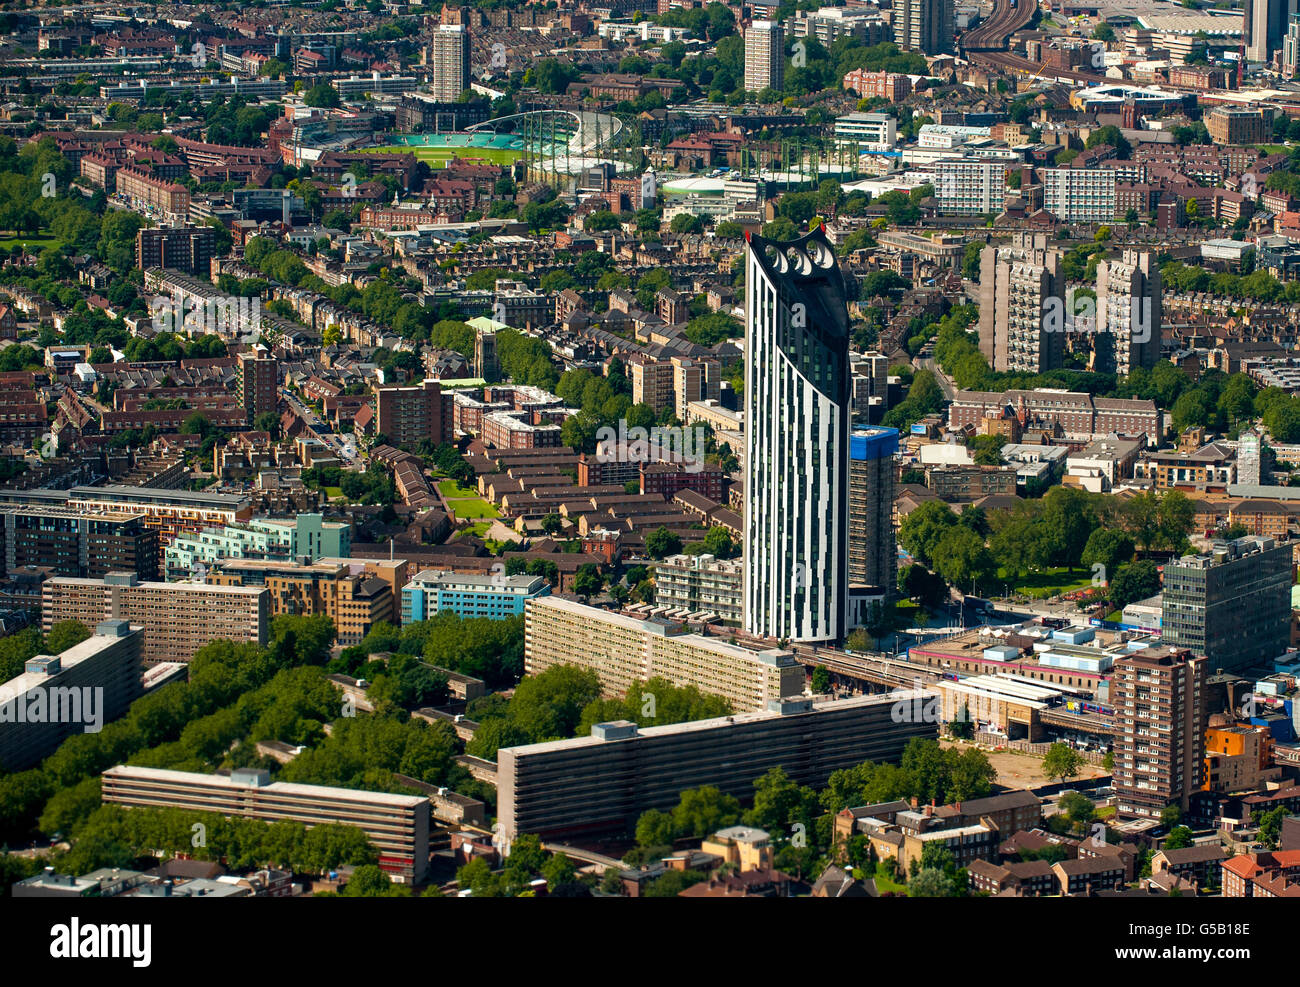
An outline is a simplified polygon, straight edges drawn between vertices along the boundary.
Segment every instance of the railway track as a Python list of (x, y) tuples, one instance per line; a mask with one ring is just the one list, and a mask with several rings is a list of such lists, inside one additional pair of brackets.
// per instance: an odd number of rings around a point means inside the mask
[(965, 56), (972, 52), (1005, 51), (1013, 34), (1027, 26), (1036, 12), (1036, 0), (993, 0), (993, 8), (989, 19), (961, 36), (958, 42), (959, 51)]
[(1045, 67), (1026, 58), (997, 51), (979, 51), (971, 54), (968, 59), (973, 63), (990, 64), (1008, 70), (1048, 79), (1080, 83), (1099, 84), (1113, 83), (1115, 81), (1101, 75), (1067, 69)]

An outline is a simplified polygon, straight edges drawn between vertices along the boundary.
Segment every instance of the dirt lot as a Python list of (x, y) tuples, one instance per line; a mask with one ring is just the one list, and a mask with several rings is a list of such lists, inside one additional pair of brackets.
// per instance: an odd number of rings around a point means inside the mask
[[(1042, 770), (1042, 758), (1033, 755), (1007, 750), (999, 751), (983, 750), (998, 774), (997, 783), (1010, 788), (1031, 788), (1055, 782), (1060, 779), (1044, 777)], [(1099, 766), (1085, 764), (1081, 769), (1078, 779), (1091, 779), (1109, 774)], [(965, 747), (972, 746), (958, 742), (943, 740), (941, 744), (945, 747)]]

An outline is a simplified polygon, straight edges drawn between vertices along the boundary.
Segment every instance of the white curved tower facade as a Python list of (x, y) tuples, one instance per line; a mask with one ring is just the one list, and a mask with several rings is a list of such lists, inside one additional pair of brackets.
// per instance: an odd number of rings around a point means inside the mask
[(746, 260), (746, 343), (745, 422), (746, 444), (744, 630), (753, 634), (796, 642), (837, 640), (846, 632), (850, 398), (849, 334), (844, 281), (825, 233), (821, 229), (785, 244), (749, 236)]

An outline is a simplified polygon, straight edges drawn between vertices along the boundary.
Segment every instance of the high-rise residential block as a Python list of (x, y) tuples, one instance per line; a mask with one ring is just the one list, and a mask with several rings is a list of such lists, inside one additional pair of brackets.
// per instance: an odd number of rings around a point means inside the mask
[(464, 90), (470, 88), (470, 37), (464, 25), (440, 25), (432, 35), (427, 59), (431, 74), (430, 94), (436, 101), (455, 102)]
[(1283, 51), (1281, 61), (1281, 68), (1284, 78), (1293, 78), (1300, 70), (1300, 14), (1291, 13), (1288, 19), (1285, 36), (1282, 43)]
[(185, 583), (141, 582), (132, 574), (112, 573), (100, 579), (58, 577), (46, 580), (42, 586), (42, 619), (45, 632), (61, 621), (75, 620), (92, 627), (106, 620), (122, 620), (145, 628), (143, 655), (146, 666), (168, 661), (187, 663), (196, 651), (216, 639), (265, 645), (268, 640), (270, 612), (269, 594), (264, 588)]
[(1041, 170), (1044, 209), (1063, 222), (1109, 222), (1116, 218), (1117, 174), (1116, 169), (1055, 168)]
[(1190, 794), (1201, 787), (1207, 718), (1205, 688), (1206, 660), (1182, 649), (1162, 644), (1121, 658), (1114, 664), (1111, 691), (1119, 733), (1115, 741), (1114, 785), (1120, 816), (1158, 818), (1167, 806), (1176, 805), (1186, 812)]
[(966, 215), (997, 214), (1002, 212), (1006, 191), (1006, 166), (1002, 161), (955, 160), (936, 162), (935, 167), (935, 193), (940, 212), (945, 214)]
[(142, 664), (143, 630), (120, 620), (92, 623), (92, 636), (58, 655), (38, 655), (26, 662), (23, 673), (0, 685), (0, 769), (11, 772), (26, 770), (53, 752), (68, 737), (85, 732), (95, 732), (119, 717), (142, 692)]
[(378, 433), (386, 437), (389, 443), (396, 446), (415, 445), (425, 440), (438, 444), (451, 441), (453, 417), (451, 392), (444, 394), (438, 381), (426, 380), (419, 384), (408, 386), (387, 385), (376, 388), (376, 428)]
[(1162, 642), (1206, 656), (1216, 669), (1236, 671), (1269, 666), (1288, 649), (1290, 639), (1291, 546), (1266, 537), (1251, 536), (1228, 542), (1215, 541), (1208, 552), (1169, 560), (1163, 568)]
[(655, 604), (696, 613), (709, 613), (730, 624), (740, 624), (743, 611), (743, 563), (736, 559), (719, 559), (709, 554), (693, 555), (682, 554), (666, 557), (655, 565)]
[(782, 90), (784, 82), (784, 30), (780, 23), (766, 20), (755, 20), (744, 32), (745, 70), (744, 87), (746, 91), (757, 92), (767, 88)]
[(633, 403), (644, 403), (657, 415), (669, 408), (675, 408), (674, 381), (674, 366), (670, 360), (663, 360), (644, 354), (636, 354), (628, 359), (626, 366), (631, 382)]
[(678, 803), (681, 791), (707, 785), (740, 798), (752, 798), (754, 778), (779, 765), (796, 784), (822, 787), (832, 772), (868, 761), (896, 763), (911, 738), (934, 738), (937, 724), (923, 716), (895, 716), (898, 704), (922, 706), (925, 695), (862, 696), (823, 702), (806, 699), (773, 699), (758, 711), (674, 725), (641, 727), (627, 720), (594, 725), (591, 736), (498, 750), (498, 817), (507, 839), (524, 832), (545, 836), (624, 830), (634, 826), (641, 812), (654, 808), (667, 811)]
[(955, 54), (955, 5), (949, 0), (901, 0), (893, 9), (894, 39), (900, 47), (930, 55)]
[(378, 865), (398, 883), (419, 882), (425, 877), (429, 862), (430, 803), (427, 797), (271, 781), (269, 772), (252, 768), (237, 768), (228, 775), (214, 775), (118, 764), (102, 773), (102, 802), (130, 807), (165, 808), (173, 807), (271, 823), (285, 819), (311, 826), (326, 824), (343, 824), (360, 828), (378, 852)]
[(112, 571), (129, 571), (143, 579), (156, 579), (159, 568), (159, 533), (142, 514), (130, 511), (83, 510), (64, 507), (30, 507), (3, 505), (0, 511), (0, 572), (11, 576), (26, 567), (48, 567), (59, 575), (71, 577), (101, 577)]
[(187, 224), (183, 226), (170, 227), (142, 228), (136, 232), (136, 267), (143, 271), (152, 268), (174, 269), (206, 279), (210, 274), (210, 262), (216, 251), (216, 230), (212, 227)]
[(851, 426), (849, 336), (844, 282), (831, 245), (821, 227), (798, 240), (782, 243), (751, 236), (746, 255), (745, 505), (744, 534), (746, 575), (744, 629), (755, 636), (803, 642), (837, 640), (847, 631), (849, 436)]
[(1152, 369), (1160, 356), (1162, 316), (1162, 280), (1156, 256), (1148, 251), (1125, 250), (1119, 260), (1103, 260), (1097, 267), (1095, 358), (1094, 370), (1124, 376), (1139, 368)]
[(979, 333), (981, 351), (994, 371), (1041, 373), (1061, 365), (1064, 352), (1064, 325), (1056, 326), (1052, 320), (1054, 308), (1058, 316), (1064, 313), (1065, 283), (1060, 250), (1049, 245), (1046, 234), (1016, 234), (1008, 247), (986, 246), (981, 254), (979, 293), (980, 302)]
[(688, 417), (687, 406), (693, 401), (720, 400), (720, 362), (713, 358), (672, 356), (670, 360), (672, 366), (675, 413), (679, 420), (686, 421)]
[(265, 412), (276, 412), (278, 402), (278, 362), (264, 346), (259, 345), (248, 351), (239, 354), (237, 368), (237, 386), (241, 405), (245, 411), (247, 422), (252, 425), (257, 416)]
[(849, 582), (884, 588), (887, 598), (896, 593), (898, 565), (893, 516), (896, 483), (894, 456), (898, 449), (899, 434), (896, 429), (880, 427), (854, 430), (850, 439), (849, 474), (849, 511), (848, 574)]
[(761, 709), (767, 700), (803, 692), (804, 670), (789, 651), (775, 650), (756, 652), (713, 637), (683, 632), (681, 623), (659, 619), (643, 620), (549, 595), (528, 600), (525, 612), (525, 671), (534, 675), (556, 665), (575, 665), (598, 672), (605, 695), (621, 697), (636, 683), (658, 675), (678, 686), (694, 685), (703, 692), (724, 696), (737, 711)]

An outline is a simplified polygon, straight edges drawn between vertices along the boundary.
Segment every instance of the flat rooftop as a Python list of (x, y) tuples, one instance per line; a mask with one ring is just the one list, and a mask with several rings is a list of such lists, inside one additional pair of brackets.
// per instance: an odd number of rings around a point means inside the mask
[[(34, 688), (56, 682), (62, 674), (97, 655), (107, 647), (127, 638), (93, 633), (92, 636), (59, 654), (60, 670), (52, 675), (40, 672), (24, 672), (13, 678), (0, 684), (0, 702), (5, 702), (24, 694)], [(131, 632), (137, 634), (144, 629), (139, 625), (131, 625)], [(44, 657), (38, 654), (36, 658)]]
[(690, 733), (703, 733), (739, 725), (758, 723), (837, 710), (855, 709), (894, 704), (902, 700), (924, 699), (934, 695), (933, 691), (909, 689), (881, 695), (861, 696), (837, 700), (809, 701), (803, 710), (785, 713), (769, 710), (761, 710), (681, 723), (640, 728), (635, 735), (623, 739), (603, 740), (594, 736), (571, 738), (530, 745), (522, 745), (506, 749), (528, 756), (659, 737)]
[(179, 506), (193, 504), (234, 510), (249, 505), (248, 497), (199, 491), (193, 492), (156, 488), (117, 485), (81, 486), (72, 488), (68, 493), (68, 500), (105, 500), (174, 505)]
[(273, 781), (262, 786), (237, 781), (230, 776), (168, 770), (145, 767), (118, 765), (105, 770), (102, 774), (107, 777), (144, 780), (164, 783), (198, 785), (238, 791), (264, 791), (270, 793), (375, 805), (380, 804), (398, 808), (415, 808), (427, 801), (426, 797)]

